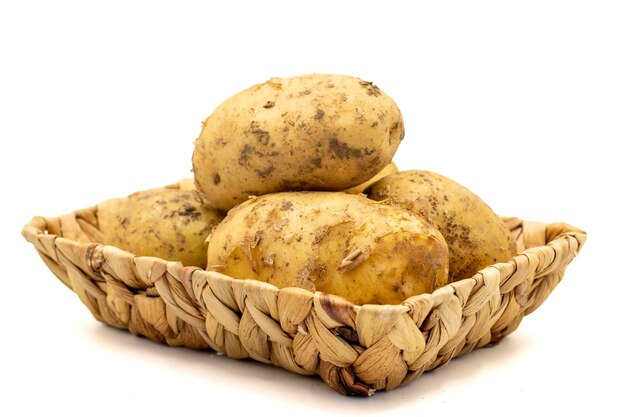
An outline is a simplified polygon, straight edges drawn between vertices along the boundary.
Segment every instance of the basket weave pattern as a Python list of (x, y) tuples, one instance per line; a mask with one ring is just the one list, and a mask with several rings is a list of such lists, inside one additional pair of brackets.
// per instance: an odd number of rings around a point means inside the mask
[(96, 318), (105, 323), (168, 345), (220, 351), (233, 358), (248, 358), (275, 365), (300, 374), (318, 374), (333, 389), (345, 395), (372, 395), (375, 390), (390, 390), (412, 381), (424, 372), (445, 365), (453, 358), (483, 346), (496, 343), (517, 328), (523, 317), (538, 308), (561, 280), (567, 265), (576, 255), (585, 241), (586, 233), (564, 223), (546, 224), (511, 218), (504, 219), (516, 241), (519, 254), (509, 261), (485, 268), (474, 276), (446, 286), (432, 293), (411, 297), (399, 305), (370, 305), (356, 306), (340, 297), (293, 288), (279, 289), (263, 282), (237, 280), (224, 275), (150, 257), (140, 257), (111, 246), (103, 245), (98, 227), (97, 208), (93, 207), (56, 218), (36, 217), (24, 227), (23, 234), (57, 278), (75, 292)]

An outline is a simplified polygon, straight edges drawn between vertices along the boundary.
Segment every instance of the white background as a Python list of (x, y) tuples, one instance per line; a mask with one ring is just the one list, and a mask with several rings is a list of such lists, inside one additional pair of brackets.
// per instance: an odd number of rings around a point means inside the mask
[[(626, 137), (626, 15), (623, 1), (423, 2), (280, 2), (265, 0), (254, 3), (229, 2), (227, 7), (178, 2), (44, 2), (2, 2), (0, 6), (0, 176), (4, 193), (1, 216), (0, 415), (24, 415), (46, 411), (66, 415), (265, 415), (368, 415), (377, 413), (415, 415), (521, 415), (570, 414), (623, 415), (624, 331), (624, 151), (617, 149)], [(137, 190), (162, 185), (190, 176), (192, 143), (200, 131), (200, 123), (221, 101), (242, 89), (275, 76), (288, 76), (313, 72), (345, 73), (373, 81), (396, 100), (404, 115), (407, 134), (395, 158), (401, 169), (432, 169), (465, 184), (501, 213), (544, 222), (565, 221), (589, 232), (588, 242), (548, 301), (499, 346), (474, 352), (397, 390), (367, 399), (343, 398), (315, 379), (248, 361), (236, 361), (212, 354), (168, 348), (97, 323), (73, 293), (58, 282), (20, 235), (21, 228), (33, 215), (59, 215)]]

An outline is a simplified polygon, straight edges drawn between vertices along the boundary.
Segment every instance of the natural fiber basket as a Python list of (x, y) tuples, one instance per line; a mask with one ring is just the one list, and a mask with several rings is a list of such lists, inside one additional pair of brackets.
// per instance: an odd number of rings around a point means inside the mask
[(234, 279), (224, 275), (156, 258), (136, 256), (115, 247), (100, 244), (97, 207), (92, 207), (59, 217), (36, 217), (24, 227), (22, 234), (35, 248), (45, 263), (61, 282), (73, 290), (99, 321), (169, 345), (220, 351), (233, 358), (248, 358), (275, 365), (300, 374), (318, 374), (333, 389), (345, 395), (372, 395), (375, 390), (390, 390), (414, 380), (424, 372), (447, 364), (451, 359), (480, 347), (496, 343), (517, 328), (523, 317), (537, 309), (561, 280), (566, 267), (579, 251), (587, 235), (582, 231), (564, 223), (545, 224), (512, 218), (504, 219), (516, 241), (519, 254), (509, 261), (487, 267), (471, 278), (450, 284), (432, 293), (409, 298), (400, 305), (355, 305), (337, 296), (295, 288), (278, 288), (259, 281)]

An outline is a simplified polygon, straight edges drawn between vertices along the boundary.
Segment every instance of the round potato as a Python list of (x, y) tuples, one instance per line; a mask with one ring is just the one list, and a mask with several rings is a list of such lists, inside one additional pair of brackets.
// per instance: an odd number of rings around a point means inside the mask
[(395, 173), (399, 171), (395, 163), (392, 162), (386, 166), (377, 174), (373, 177), (367, 181), (354, 187), (342, 191), (347, 193), (354, 194), (359, 194), (363, 193), (365, 189), (374, 183), (388, 175)]
[(390, 175), (375, 183), (364, 192), (372, 199), (378, 201), (390, 199), (395, 206), (407, 209), (425, 219), (437, 228), (445, 238), (449, 249), (449, 269), (451, 279), (456, 280), (470, 277), (483, 268), (495, 263), (509, 260), (515, 253), (515, 245), (506, 226), (487, 204), (466, 188), (444, 176), (429, 171), (411, 170)]
[(137, 192), (126, 197), (107, 201), (98, 205), (98, 224), (103, 237), (103, 243), (113, 245), (136, 255), (159, 257), (166, 260), (179, 261), (188, 266), (196, 266), (204, 268), (206, 264), (206, 248), (205, 241), (212, 228), (222, 220), (224, 216), (220, 211), (203, 207), (195, 191), (166, 188), (160, 188)]
[(226, 100), (203, 122), (203, 128), (196, 142), (192, 159), (196, 187), (204, 195), (205, 205), (227, 210), (244, 201), (250, 196), (290, 190), (344, 190), (368, 180), (382, 170), (391, 160), (404, 134), (403, 120), (400, 111), (394, 101), (373, 84), (350, 76), (324, 74), (315, 74), (289, 78), (274, 78), (243, 91)]
[(224, 221), (213, 230), (208, 247), (208, 269), (219, 271), (235, 278), (260, 280), (281, 287), (295, 286), (339, 295), (357, 304), (397, 304), (414, 295), (434, 290), (448, 283), (448, 250), (444, 239), (436, 229), (409, 212), (389, 205), (372, 201), (363, 196), (334, 192), (287, 192), (267, 195), (249, 200), (230, 211)]

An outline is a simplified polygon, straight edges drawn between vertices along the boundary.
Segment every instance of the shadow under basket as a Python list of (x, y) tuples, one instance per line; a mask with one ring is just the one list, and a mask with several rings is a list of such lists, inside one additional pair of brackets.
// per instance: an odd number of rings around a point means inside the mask
[(496, 343), (517, 328), (523, 317), (538, 308), (562, 279), (567, 265), (576, 256), (586, 239), (585, 232), (563, 223), (546, 224), (511, 218), (503, 218), (517, 244), (519, 254), (508, 261), (487, 267), (472, 277), (450, 284), (431, 293), (410, 297), (399, 305), (354, 305), (341, 297), (297, 288), (279, 288), (259, 281), (234, 279), (224, 275), (152, 257), (137, 256), (112, 246), (102, 245), (96, 206), (59, 217), (36, 217), (24, 227), (22, 234), (35, 248), (45, 263), (58, 279), (73, 290), (97, 319), (109, 325), (173, 346), (216, 350), (236, 359), (249, 358), (305, 375), (317, 374), (334, 390), (345, 395), (370, 396), (377, 390), (391, 390), (413, 381), (423, 373), (444, 365), (454, 358), (480, 347)]

